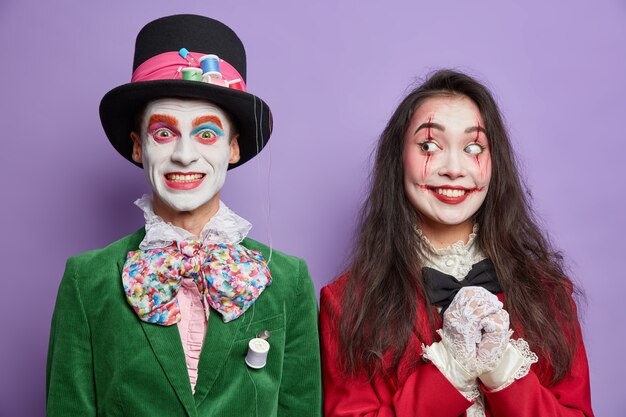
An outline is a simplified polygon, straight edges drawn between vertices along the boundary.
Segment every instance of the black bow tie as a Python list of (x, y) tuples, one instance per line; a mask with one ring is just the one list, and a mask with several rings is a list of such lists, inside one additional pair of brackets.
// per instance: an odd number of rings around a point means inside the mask
[(488, 258), (474, 264), (466, 277), (460, 281), (454, 277), (429, 267), (423, 267), (422, 272), (426, 285), (430, 302), (434, 305), (442, 307), (441, 316), (449, 306), (456, 295), (461, 288), (471, 286), (477, 286), (482, 287), (495, 294), (502, 292), (493, 263)]

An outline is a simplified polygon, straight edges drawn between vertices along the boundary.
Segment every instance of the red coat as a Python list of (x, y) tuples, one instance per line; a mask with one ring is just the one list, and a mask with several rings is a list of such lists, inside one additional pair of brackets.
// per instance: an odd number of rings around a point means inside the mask
[[(342, 299), (346, 277), (342, 278), (322, 289), (320, 318), (322, 349), (322, 365), (325, 400), (324, 405), (326, 417), (357, 417), (458, 417), (464, 415), (466, 409), (471, 405), (433, 364), (421, 360), (421, 341), (413, 334), (397, 368), (392, 375), (377, 375), (371, 381), (365, 376), (349, 377), (342, 372), (340, 357), (341, 348), (339, 340), (338, 326), (342, 308)], [(594, 416), (591, 406), (588, 364), (582, 339), (577, 336), (578, 349), (569, 373), (555, 385), (551, 386), (536, 373), (538, 364), (533, 365), (528, 375), (514, 382), (503, 390), (496, 392), (485, 392), (485, 412), (488, 417), (523, 417)], [(433, 341), (424, 341), (427, 345)]]

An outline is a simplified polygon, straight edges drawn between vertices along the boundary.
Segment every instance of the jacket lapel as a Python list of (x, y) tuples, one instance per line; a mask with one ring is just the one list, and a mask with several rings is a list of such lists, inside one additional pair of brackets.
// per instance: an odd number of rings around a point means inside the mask
[(184, 406), (189, 416), (196, 416), (196, 410), (187, 369), (185, 357), (178, 329), (176, 325), (168, 326), (164, 326), (147, 323), (142, 321), (141, 324), (154, 353), (158, 360), (168, 380), (174, 389), (180, 401)]
[[(211, 310), (207, 331), (200, 358), (198, 373), (198, 378), (194, 397), (197, 406), (203, 401), (211, 390), (225, 363), (230, 353), (233, 343), (244, 320), (245, 315), (236, 320), (232, 321), (228, 323), (224, 323), (221, 315), (214, 310)], [(243, 356), (240, 360), (244, 361)]]
[[(164, 326), (152, 324), (141, 321), (137, 318), (140, 322), (142, 328), (156, 357), (173, 389), (186, 410), (189, 416), (194, 416), (197, 414), (187, 369), (185, 357), (178, 329), (176, 325), (168, 326)], [(137, 250), (139, 245), (145, 234), (145, 230), (143, 228), (131, 236), (127, 248), (118, 264), (119, 266), (120, 286), (121, 284), (121, 275), (124, 264), (126, 260), (126, 254), (130, 251)]]

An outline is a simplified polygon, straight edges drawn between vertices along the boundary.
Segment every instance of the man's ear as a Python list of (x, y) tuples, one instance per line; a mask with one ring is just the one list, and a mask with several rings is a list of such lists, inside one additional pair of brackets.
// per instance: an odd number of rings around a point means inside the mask
[(229, 164), (233, 164), (239, 161), (240, 159), (240, 149), (238, 144), (238, 140), (239, 134), (235, 134), (230, 143), (230, 155)]
[(133, 147), (132, 156), (133, 161), (140, 164), (142, 163), (142, 146), (140, 137), (134, 132), (131, 132), (130, 136), (133, 143)]

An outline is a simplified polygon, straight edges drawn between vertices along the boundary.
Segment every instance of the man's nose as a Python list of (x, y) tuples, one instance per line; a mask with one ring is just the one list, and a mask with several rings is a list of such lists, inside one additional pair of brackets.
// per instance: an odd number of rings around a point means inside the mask
[(191, 138), (185, 137), (181, 137), (177, 142), (176, 147), (173, 152), (171, 156), (171, 160), (185, 166), (189, 165), (199, 159), (199, 154), (196, 149), (195, 144)]

